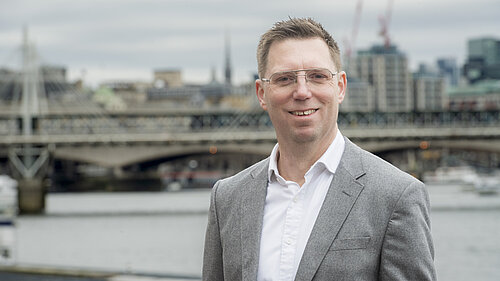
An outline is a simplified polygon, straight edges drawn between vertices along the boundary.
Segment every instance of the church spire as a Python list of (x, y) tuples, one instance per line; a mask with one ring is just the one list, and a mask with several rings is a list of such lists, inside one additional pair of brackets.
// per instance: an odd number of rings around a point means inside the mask
[(225, 39), (225, 82), (227, 85), (231, 85), (232, 83), (231, 79), (232, 75), (231, 63), (230, 52), (230, 37), (229, 32), (230, 31), (226, 30)]

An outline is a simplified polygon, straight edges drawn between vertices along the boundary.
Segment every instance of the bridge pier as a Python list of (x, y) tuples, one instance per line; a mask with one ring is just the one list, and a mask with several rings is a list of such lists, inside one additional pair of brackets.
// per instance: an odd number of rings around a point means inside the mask
[(11, 148), (8, 153), (9, 162), (13, 168), (14, 176), (18, 182), (18, 209), (20, 214), (34, 214), (43, 213), (45, 210), (45, 199), (47, 191), (44, 182), (45, 177), (50, 164), (50, 153), (48, 148), (38, 148), (27, 145), (21, 148), (17, 147)]
[(46, 200), (45, 201), (47, 191), (44, 184), (43, 185), (43, 180), (35, 178), (29, 179), (22, 179), (18, 180), (18, 201), (19, 213), (24, 214), (39, 214), (44, 212)]

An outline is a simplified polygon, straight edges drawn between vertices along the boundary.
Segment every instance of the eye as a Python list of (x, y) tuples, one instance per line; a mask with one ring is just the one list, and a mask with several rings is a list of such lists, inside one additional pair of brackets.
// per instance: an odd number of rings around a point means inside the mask
[(271, 83), (279, 85), (287, 85), (292, 83), (295, 81), (295, 77), (294, 73), (288, 72), (284, 73), (278, 73), (274, 74), (271, 78)]
[(307, 71), (307, 76), (308, 80), (315, 82), (323, 82), (329, 79), (329, 76), (327, 72), (326, 71), (318, 70), (313, 70), (308, 72)]

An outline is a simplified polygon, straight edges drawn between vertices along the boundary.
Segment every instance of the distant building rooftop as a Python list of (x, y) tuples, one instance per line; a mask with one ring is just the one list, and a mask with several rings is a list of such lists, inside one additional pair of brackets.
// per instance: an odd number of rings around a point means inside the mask
[(500, 95), (500, 80), (483, 80), (471, 85), (466, 86), (451, 88), (448, 91), (448, 96), (470, 96), (475, 95), (475, 96), (491, 94), (495, 94), (495, 93)]
[(403, 53), (398, 50), (396, 45), (392, 45), (388, 47), (386, 47), (383, 45), (373, 45), (370, 49), (366, 50), (360, 50), (358, 51), (358, 55), (368, 55), (381, 54), (379, 55), (386, 54), (392, 54), (403, 55)]
[(174, 67), (170, 68), (164, 68), (154, 69), (154, 72), (157, 73), (165, 73), (180, 72), (182, 71), (181, 68), (177, 68)]

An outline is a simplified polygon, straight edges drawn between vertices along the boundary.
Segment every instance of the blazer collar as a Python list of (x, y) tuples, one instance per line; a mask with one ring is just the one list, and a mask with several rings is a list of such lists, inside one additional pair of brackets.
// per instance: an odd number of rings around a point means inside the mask
[(362, 191), (364, 187), (362, 183), (357, 180), (365, 174), (361, 158), (361, 149), (345, 138), (345, 149), (340, 163), (335, 174), (320, 211), (303, 254), (296, 276), (295, 280), (312, 280), (323, 259), (337, 235), (342, 225), (348, 216), (359, 195)]
[(338, 165), (342, 165), (345, 169), (351, 176), (357, 180), (365, 174), (365, 170), (362, 159), (363, 159), (362, 154), (364, 151), (359, 147), (355, 144), (350, 141), (347, 137), (344, 137), (345, 141), (345, 148), (341, 158), (341, 163)]
[(257, 278), (261, 231), (262, 227), (265, 202), (267, 192), (268, 178), (267, 176), (269, 163), (269, 157), (256, 165), (255, 169), (250, 174), (250, 178), (245, 184), (246, 186), (241, 188), (242, 194), (240, 203), (242, 216), (241, 225), (241, 244), (242, 266), (242, 280), (256, 280)]

